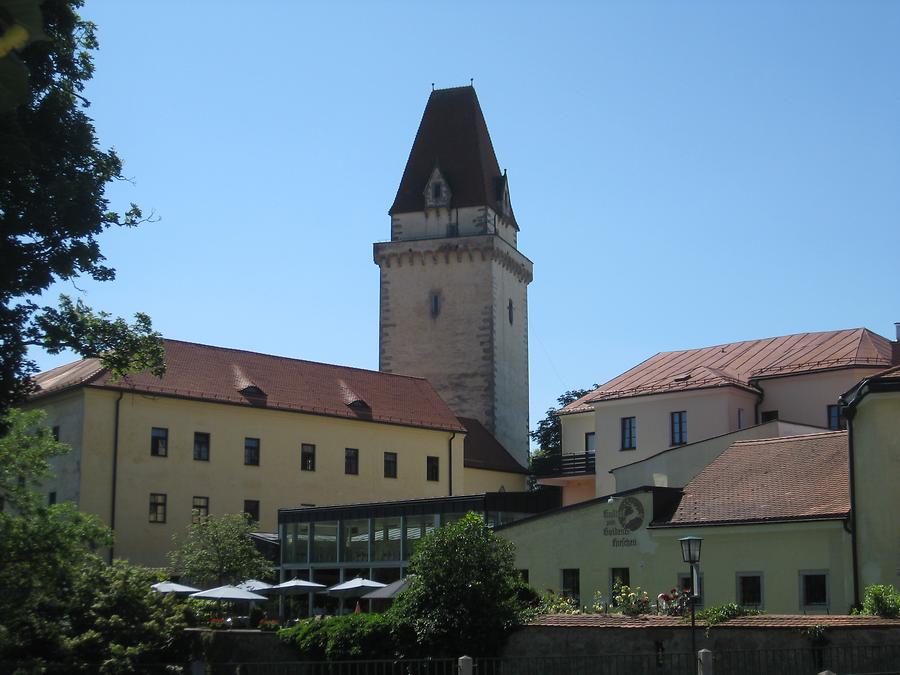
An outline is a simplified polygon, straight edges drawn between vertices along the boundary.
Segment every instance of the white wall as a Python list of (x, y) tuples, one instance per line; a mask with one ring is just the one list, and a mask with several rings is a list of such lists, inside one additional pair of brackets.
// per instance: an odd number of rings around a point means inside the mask
[[(753, 394), (733, 387), (721, 387), (712, 389), (668, 393), (599, 402), (595, 403), (595, 428), (597, 448), (596, 463), (597, 495), (611, 494), (616, 491), (615, 481), (609, 471), (620, 466), (645, 459), (671, 446), (670, 412), (687, 411), (687, 440), (693, 442), (728, 433), (737, 429), (737, 417), (734, 411), (740, 407), (746, 409), (751, 417), (756, 398)], [(636, 417), (636, 448), (632, 450), (621, 450), (621, 419), (625, 417)]]

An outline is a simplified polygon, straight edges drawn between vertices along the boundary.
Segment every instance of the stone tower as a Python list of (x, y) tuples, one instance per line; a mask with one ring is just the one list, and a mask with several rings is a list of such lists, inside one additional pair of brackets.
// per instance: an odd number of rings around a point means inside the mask
[(532, 278), (532, 263), (517, 250), (518, 225), (511, 206), (506, 173), (501, 173), (474, 87), (461, 87), (431, 92), (390, 213), (391, 241), (374, 244), (374, 259), (380, 270), (380, 369), (385, 372), (422, 376), (429, 380), (457, 415), (478, 419), (522, 465), (527, 464), (529, 423), (528, 372), (527, 286)]

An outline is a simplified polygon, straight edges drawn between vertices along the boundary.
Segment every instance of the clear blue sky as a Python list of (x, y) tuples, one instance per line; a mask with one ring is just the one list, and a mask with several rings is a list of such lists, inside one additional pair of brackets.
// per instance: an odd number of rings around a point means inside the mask
[[(442, 87), (475, 83), (501, 166), (508, 169), (522, 252), (535, 262), (529, 301), (532, 426), (563, 390), (605, 381), (658, 351), (807, 331), (865, 326), (891, 338), (900, 309), (900, 2), (759, 2), (449, 3), (153, 2), (88, 0), (83, 14), (98, 23), (101, 46), (87, 94), (102, 145), (116, 147), (133, 181), (108, 190), (114, 208), (133, 201), (161, 216), (159, 223), (104, 234), (101, 247), (119, 274), (113, 283), (78, 282), (87, 303), (123, 316), (146, 310), (167, 337), (376, 369), (378, 348), (378, 271), (372, 260), (371, 242), (389, 237), (389, 209), (432, 83)], [(72, 359), (34, 354), (43, 369)], [(74, 293), (72, 283), (51, 291)]]

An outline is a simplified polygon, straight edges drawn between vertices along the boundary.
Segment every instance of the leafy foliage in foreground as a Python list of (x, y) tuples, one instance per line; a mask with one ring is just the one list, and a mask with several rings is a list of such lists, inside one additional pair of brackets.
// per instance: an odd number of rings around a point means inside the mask
[(512, 544), (494, 534), (478, 514), (470, 513), (457, 522), (436, 529), (421, 540), (410, 560), (410, 581), (386, 614), (363, 614), (302, 621), (293, 627), (281, 629), (278, 636), (297, 648), (302, 658), (310, 660), (444, 656), (458, 656), (464, 653), (480, 656), (492, 655), (500, 649), (508, 633), (533, 613), (538, 597), (523, 581), (515, 568)]
[(711, 628), (717, 625), (738, 617), (759, 615), (763, 613), (762, 611), (745, 607), (734, 603), (727, 603), (722, 605), (712, 606), (696, 613), (696, 618), (706, 624), (707, 637)]
[(877, 616), (885, 618), (897, 618), (900, 614), (900, 595), (893, 585), (870, 585), (865, 588), (861, 614)]
[(279, 631), (279, 637), (293, 645), (304, 660), (346, 660), (369, 659), (389, 659), (394, 657), (397, 650), (392, 633), (395, 625), (392, 614), (356, 614), (318, 619), (308, 619), (288, 628), (284, 628)]
[(129, 672), (137, 664), (167, 660), (184, 661), (186, 645), (180, 641), (188, 615), (187, 607), (173, 598), (158, 594), (149, 587), (159, 578), (155, 572), (120, 561), (108, 566), (95, 553), (96, 549), (111, 543), (111, 533), (96, 517), (79, 512), (72, 503), (47, 505), (37, 489), (50, 474), (50, 459), (68, 451), (68, 447), (54, 440), (51, 431), (43, 426), (44, 412), (11, 410), (3, 421), (9, 432), (0, 439), (0, 495), (6, 506), (0, 514), (0, 639), (0, 662), (17, 664), (20, 673), (40, 672), (49, 663), (68, 672)]
[(523, 599), (532, 596), (515, 567), (513, 545), (493, 533), (479, 514), (469, 513), (458, 522), (440, 527), (421, 540), (410, 560), (410, 583), (398, 597), (391, 611), (396, 622), (395, 633), (401, 645), (409, 641), (403, 637), (410, 634), (417, 654), (436, 656), (452, 656), (466, 653), (479, 656), (493, 655), (500, 648), (508, 633), (526, 618), (528, 608)]

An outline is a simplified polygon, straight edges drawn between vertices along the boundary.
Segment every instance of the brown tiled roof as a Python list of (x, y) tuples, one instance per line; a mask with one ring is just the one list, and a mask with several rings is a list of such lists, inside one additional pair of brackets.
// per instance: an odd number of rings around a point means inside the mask
[(435, 167), (439, 168), (452, 193), (450, 208), (473, 206), (490, 206), (500, 213), (504, 177), (501, 173), (482, 111), (473, 86), (434, 90), (429, 98), (394, 201), (389, 214), (424, 211), (425, 207), (424, 190)]
[(853, 366), (879, 368), (892, 365), (892, 342), (865, 328), (800, 334), (732, 343), (703, 348), (659, 353), (563, 408), (562, 415), (591, 409), (593, 403), (605, 400), (676, 391), (727, 386), (735, 386), (754, 390), (750, 380)]
[[(900, 619), (888, 619), (875, 616), (849, 615), (789, 615), (764, 614), (755, 616), (737, 617), (716, 625), (716, 629), (723, 628), (800, 628), (818, 625), (835, 628), (900, 627)], [(679, 627), (690, 628), (690, 622), (686, 618), (654, 615), (642, 615), (631, 617), (621, 614), (592, 614), (570, 615), (539, 615), (529, 625), (547, 627), (573, 627), (618, 629), (625, 628), (650, 628), (654, 627), (671, 628)], [(698, 625), (705, 625), (702, 621), (698, 621)]]
[(842, 518), (850, 510), (847, 431), (837, 431), (768, 439), (735, 442), (685, 486), (679, 506), (669, 521), (658, 525), (694, 525), (810, 519)]
[(900, 380), (900, 366), (896, 366), (875, 374), (872, 379), (876, 378), (880, 380)]
[(460, 417), (459, 420), (466, 429), (467, 433), (464, 442), (464, 466), (471, 468), (527, 474), (528, 470), (520, 465), (509, 453), (505, 448), (479, 421), (471, 418)]
[(165, 344), (166, 375), (160, 379), (147, 372), (136, 373), (116, 382), (96, 359), (86, 359), (39, 374), (36, 378), (37, 397), (79, 385), (128, 390), (216, 402), (316, 414), (461, 432), (466, 430), (430, 384), (421, 378), (398, 375), (166, 339)]

